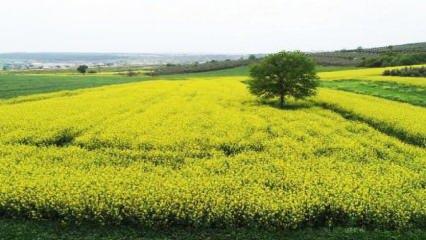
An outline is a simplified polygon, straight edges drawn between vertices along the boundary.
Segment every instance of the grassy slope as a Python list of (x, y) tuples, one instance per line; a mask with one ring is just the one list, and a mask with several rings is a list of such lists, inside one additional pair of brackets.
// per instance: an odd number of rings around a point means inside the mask
[(322, 87), (332, 88), (334, 89), (341, 90), (379, 97), (408, 103), (415, 105), (422, 106), (426, 106), (426, 88), (408, 85), (396, 84), (397, 83), (388, 82), (353, 80), (343, 80), (339, 81), (323, 81), (321, 84)]
[(11, 98), (19, 96), (24, 96), (34, 94), (53, 92), (57, 91), (81, 89), (121, 83), (127, 83), (145, 80), (148, 77), (132, 77), (120, 76), (88, 75), (84, 76), (78, 75), (71, 75), (49, 74), (40, 75), (26, 74), (2, 74), (0, 77), (0, 98)]

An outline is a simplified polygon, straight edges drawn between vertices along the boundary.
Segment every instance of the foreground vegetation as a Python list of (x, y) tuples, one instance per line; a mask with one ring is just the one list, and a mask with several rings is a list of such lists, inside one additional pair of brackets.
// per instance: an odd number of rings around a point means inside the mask
[[(250, 95), (245, 84), (248, 77), (247, 66), (219, 71), (194, 74), (131, 78), (118, 75), (91, 75), (86, 76), (42, 74), (7, 74), (10, 85), (26, 91), (18, 92), (13, 96), (37, 93), (38, 89), (29, 89), (32, 83), (23, 81), (25, 77), (33, 78), (47, 91), (56, 91), (61, 88), (46, 88), (64, 80), (62, 87), (67, 89), (91, 87), (89, 83), (103, 80), (118, 84), (120, 78), (132, 81), (155, 80), (111, 86), (18, 97), (0, 101), (0, 239), (32, 239), (36, 236), (42, 239), (177, 239), (236, 239), (390, 239), (423, 239), (426, 219), (426, 168), (426, 111), (422, 104), (426, 101), (424, 95), (425, 78), (413, 78), (380, 76), (384, 69), (364, 69), (337, 71), (333, 68), (320, 68), (334, 71), (319, 73), (323, 83), (318, 96), (299, 102), (291, 101), (281, 110), (273, 100), (263, 102)], [(395, 93), (399, 93), (399, 102), (388, 100)], [(116, 227), (98, 227), (103, 224)]]
[(151, 229), (140, 229), (129, 227), (103, 227), (90, 225), (82, 226), (78, 226), (42, 221), (30, 221), (20, 220), (0, 219), (0, 239), (15, 240), (31, 240), (35, 239), (52, 240), (111, 240), (134, 239), (158, 240), (175, 239), (202, 240), (206, 239), (221, 240), (235, 239), (260, 240), (286, 239), (293, 240), (339, 240), (346, 239), (369, 240), (371, 239), (384, 240), (392, 239), (397, 240), (417, 240), (426, 238), (426, 232), (420, 229), (416, 229), (407, 231), (367, 230), (358, 228), (330, 228), (310, 229), (287, 231), (272, 231), (257, 229), (183, 229), (174, 228), (165, 230), (166, 229), (149, 230)]

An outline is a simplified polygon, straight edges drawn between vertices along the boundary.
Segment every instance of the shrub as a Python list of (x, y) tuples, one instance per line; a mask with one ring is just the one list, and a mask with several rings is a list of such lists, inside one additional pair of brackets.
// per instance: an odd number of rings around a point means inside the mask
[(80, 65), (79, 67), (78, 65), (77, 71), (83, 74), (85, 74), (87, 72), (88, 68), (88, 66), (86, 65)]
[(139, 73), (132, 70), (128, 70), (126, 74), (129, 78), (130, 77), (137, 76)]
[(382, 75), (385, 76), (393, 76), (412, 77), (426, 77), (426, 67), (406, 67), (404, 68), (388, 70), (385, 70)]

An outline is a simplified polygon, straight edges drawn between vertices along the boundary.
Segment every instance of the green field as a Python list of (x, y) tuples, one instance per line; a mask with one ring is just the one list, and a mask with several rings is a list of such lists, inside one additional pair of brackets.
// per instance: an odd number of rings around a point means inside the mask
[(74, 75), (49, 73), (51, 74), (0, 74), (0, 98), (11, 98), (19, 96), (24, 96), (34, 94), (46, 93), (58, 91), (73, 90), (84, 88), (89, 88), (115, 84), (134, 82), (145, 80), (148, 77), (139, 77), (141, 76), (132, 77), (108, 75), (107, 76), (99, 75)]
[(193, 74), (133, 78), (117, 75), (82, 76), (70, 74), (0, 74), (0, 90), (0, 186), (0, 239), (32, 239), (35, 235), (40, 239), (67, 239), (205, 239), (302, 239), (425, 239), (426, 201), (426, 111), (423, 79), (390, 78), (386, 81), (379, 81), (381, 69), (345, 69), (321, 68), (322, 87), (316, 96), (304, 101), (290, 101), (284, 109), (279, 109), (274, 101), (260, 101), (249, 93), (244, 82), (249, 78), (247, 67)]
[(406, 85), (389, 82), (357, 80), (342, 80), (338, 81), (322, 81), (322, 87), (324, 87), (369, 95), (385, 98), (387, 99), (399, 101), (421, 106), (426, 106), (426, 88), (417, 86)]

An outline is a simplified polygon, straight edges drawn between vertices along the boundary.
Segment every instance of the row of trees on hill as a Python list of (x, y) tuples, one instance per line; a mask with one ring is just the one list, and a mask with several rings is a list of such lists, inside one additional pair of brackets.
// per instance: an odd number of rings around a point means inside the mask
[(355, 49), (344, 49), (337, 51), (309, 53), (315, 60), (317, 64), (328, 66), (328, 65), (337, 66), (350, 66), (373, 67), (395, 66), (400, 65), (409, 65), (425, 63), (426, 47), (426, 42), (418, 43), (399, 45), (382, 47), (372, 48), (367, 48), (359, 47)]
[(395, 53), (393, 54), (383, 54), (378, 56), (366, 58), (358, 65), (361, 67), (384, 67), (391, 66), (412, 65), (426, 63), (426, 53), (404, 54), (399, 54)]
[(237, 67), (244, 66), (257, 62), (257, 57), (254, 55), (249, 55), (251, 56), (247, 59), (230, 60), (230, 59), (222, 61), (212, 60), (208, 62), (202, 63), (197, 62), (192, 64), (169, 64), (162, 66), (160, 66), (153, 68), (149, 75), (153, 76), (164, 75), (176, 74), (185, 73), (189, 73), (204, 72), (218, 70), (233, 68)]

